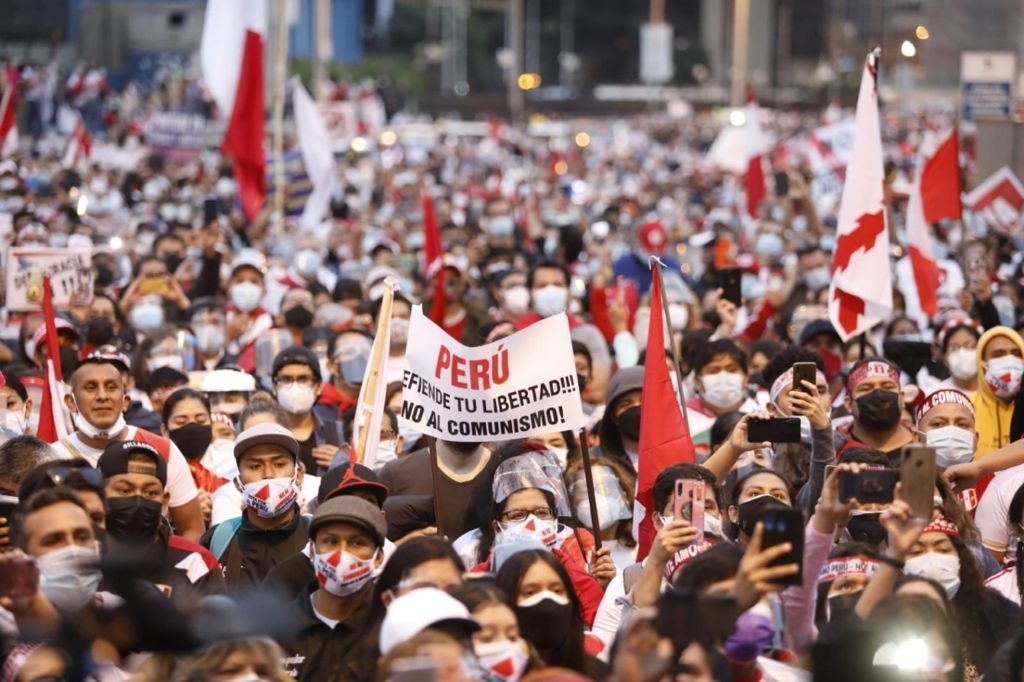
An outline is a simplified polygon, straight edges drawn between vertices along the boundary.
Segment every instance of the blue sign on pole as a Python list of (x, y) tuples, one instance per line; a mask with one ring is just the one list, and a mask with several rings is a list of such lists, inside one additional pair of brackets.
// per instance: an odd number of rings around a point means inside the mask
[(1008, 82), (972, 82), (968, 81), (962, 83), (963, 120), (970, 120), (978, 118), (996, 117), (1001, 118), (1010, 118), (1012, 111), (1012, 84)]

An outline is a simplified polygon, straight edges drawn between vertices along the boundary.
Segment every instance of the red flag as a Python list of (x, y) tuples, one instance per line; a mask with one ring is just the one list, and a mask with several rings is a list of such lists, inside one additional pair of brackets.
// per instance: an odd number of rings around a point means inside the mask
[(79, 114), (74, 128), (68, 142), (62, 162), (63, 168), (75, 168), (83, 161), (87, 161), (91, 156), (91, 138), (88, 133), (81, 115)]
[(921, 177), (921, 192), (925, 218), (928, 223), (933, 223), (943, 219), (960, 219), (962, 211), (961, 200), (961, 183), (959, 161), (959, 150), (957, 134), (955, 128), (939, 145), (925, 162)]
[(16, 151), (18, 143), (18, 134), (15, 117), (15, 112), (18, 90), (18, 81), (19, 75), (16, 67), (9, 67), (7, 71), (7, 84), (0, 105), (0, 157), (6, 157), (11, 155)]
[(444, 276), (443, 257), (439, 228), (437, 223), (432, 200), (428, 192), (424, 190), (422, 196), (422, 219), (424, 235), (424, 275), (427, 280), (434, 279), (435, 283), (434, 297), (428, 317), (437, 325), (444, 328), (445, 313), (447, 305)]
[(748, 94), (746, 142), (748, 165), (745, 177), (745, 185), (748, 215), (753, 218), (757, 217), (759, 208), (766, 195), (763, 162), (764, 140), (759, 121), (759, 109), (752, 90)]
[(660, 267), (655, 261), (651, 294), (650, 318), (643, 379), (636, 502), (634, 509), (634, 526), (638, 528), (638, 560), (642, 560), (649, 552), (654, 539), (653, 514), (661, 511), (654, 508), (653, 489), (657, 474), (674, 463), (696, 461), (695, 451), (688, 425), (666, 364), (664, 325), (661, 292), (662, 287)]
[(64, 419), (63, 406), (59, 384), (63, 380), (59, 352), (59, 341), (52, 301), (52, 291), (50, 278), (46, 275), (43, 280), (43, 301), (44, 323), (46, 327), (47, 360), (45, 371), (37, 436), (45, 442), (52, 443), (68, 435), (66, 423)]

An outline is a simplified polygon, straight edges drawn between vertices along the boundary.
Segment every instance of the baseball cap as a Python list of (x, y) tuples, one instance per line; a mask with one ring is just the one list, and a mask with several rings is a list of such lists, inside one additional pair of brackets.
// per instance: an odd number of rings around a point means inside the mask
[(658, 221), (650, 221), (641, 225), (637, 231), (637, 237), (640, 244), (646, 252), (660, 255), (665, 252), (668, 242), (668, 233), (664, 226)]
[(823, 334), (827, 334), (835, 339), (838, 343), (843, 343), (841, 338), (830, 321), (826, 319), (818, 319), (810, 322), (805, 326), (801, 332), (797, 345), (802, 346), (818, 335)]
[(384, 546), (387, 529), (384, 513), (372, 503), (361, 498), (349, 495), (341, 495), (324, 501), (317, 509), (310, 523), (309, 534), (311, 539), (315, 537), (316, 529), (325, 524), (335, 522), (344, 522), (353, 524), (366, 530), (374, 539), (378, 546)]
[[(376, 498), (378, 507), (382, 507), (389, 493), (388, 487), (381, 483), (373, 470), (361, 464), (344, 463), (327, 471), (321, 478), (317, 496), (319, 504), (338, 495), (351, 495), (363, 492), (371, 494)], [(355, 467), (351, 476), (346, 476), (350, 467)]]
[(263, 276), (265, 268), (265, 260), (264, 256), (258, 249), (250, 248), (246, 248), (239, 251), (233, 261), (231, 267), (231, 273), (232, 275), (238, 270), (245, 267), (251, 268)]
[(292, 364), (299, 364), (304, 365), (310, 368), (313, 374), (315, 381), (319, 382), (323, 380), (320, 370), (319, 359), (311, 350), (303, 346), (291, 346), (281, 351), (275, 356), (272, 366), (271, 376), (275, 377), (284, 366)]
[[(76, 327), (70, 322), (62, 318), (57, 317), (55, 320), (55, 325), (58, 335), (63, 331), (69, 331), (76, 339), (79, 338), (79, 333)], [(46, 324), (42, 324), (37, 329), (33, 335), (31, 340), (34, 347), (37, 350), (41, 348), (47, 337), (47, 329)]]
[[(167, 463), (161, 454), (149, 443), (139, 440), (112, 441), (105, 449), (96, 465), (105, 478), (109, 479), (117, 475), (131, 473), (143, 473), (156, 476), (163, 486), (167, 483)], [(155, 470), (135, 464), (130, 462), (131, 456), (140, 454), (147, 456), (151, 459)]]
[(467, 607), (446, 592), (436, 588), (425, 587), (414, 590), (396, 598), (389, 605), (381, 627), (379, 642), (381, 653), (385, 656), (397, 645), (410, 639), (428, 627), (451, 624), (464, 629), (468, 635), (481, 628), (471, 617)]
[(256, 390), (255, 377), (243, 371), (230, 369), (216, 369), (209, 372), (204, 376), (201, 386), (202, 391), (208, 393), (231, 392), (252, 392)]
[(236, 460), (254, 446), (268, 444), (276, 445), (284, 449), (297, 460), (300, 455), (300, 447), (292, 432), (279, 424), (272, 422), (255, 425), (241, 432), (235, 441), (234, 453)]
[(128, 356), (115, 346), (108, 344), (96, 348), (86, 356), (90, 359), (99, 359), (107, 361), (118, 366), (122, 373), (128, 373), (131, 369), (131, 362)]

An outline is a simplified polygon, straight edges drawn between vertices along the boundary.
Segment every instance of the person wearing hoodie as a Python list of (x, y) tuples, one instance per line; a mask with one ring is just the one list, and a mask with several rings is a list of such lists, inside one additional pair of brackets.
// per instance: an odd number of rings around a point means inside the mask
[(971, 397), (976, 413), (976, 430), (978, 434), (978, 445), (973, 458), (978, 459), (1009, 444), (1016, 397), (1020, 391), (1022, 375), (1024, 375), (1024, 339), (1013, 329), (1003, 326), (997, 326), (987, 331), (979, 340), (977, 347), (978, 389)]
[(603, 416), (598, 426), (600, 442), (600, 455), (626, 465), (631, 473), (635, 473), (638, 461), (641, 400), (643, 381), (643, 366), (636, 366), (619, 370), (612, 378), (609, 384)]

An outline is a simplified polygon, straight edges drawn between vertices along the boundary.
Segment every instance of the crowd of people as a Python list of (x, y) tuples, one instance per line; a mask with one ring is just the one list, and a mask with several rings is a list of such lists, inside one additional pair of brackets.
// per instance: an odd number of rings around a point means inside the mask
[[(742, 178), (710, 162), (706, 153), (725, 122), (711, 113), (574, 122), (566, 134), (540, 135), (510, 123), (470, 137), (438, 131), (429, 140), (392, 134), (340, 153), (329, 217), (314, 225), (242, 212), (230, 163), (212, 149), (185, 160), (145, 152), (145, 138), (110, 110), (133, 93), (110, 94), (101, 78), (88, 100), (90, 128), (109, 149), (139, 152), (129, 168), (116, 153), (65, 169), (59, 149), (45, 146), (49, 117), (32, 118), (40, 136), (0, 163), (0, 229), (6, 246), (89, 249), (92, 284), (58, 309), (52, 328), (38, 310), (3, 309), (0, 351), (0, 681), (59, 680), (760, 680), (1019, 680), (1024, 664), (1020, 608), (1024, 585), (1024, 406), (1024, 299), (1020, 234), (991, 231), (977, 215), (933, 225), (942, 274), (936, 315), (923, 314), (905, 256), (906, 187), (923, 134), (948, 122), (939, 114), (890, 111), (884, 122), (896, 313), (868, 333), (844, 342), (828, 319), (827, 300), (838, 205), (821, 191), (810, 158), (796, 142), (822, 122), (814, 114), (775, 112), (765, 124), (782, 141), (770, 155), (769, 190), (753, 218), (747, 214)], [(440, 326), (466, 346), (495, 342), (553, 315), (567, 314), (587, 429), (493, 442), (429, 441), (400, 417), (411, 313), (429, 310), (442, 285), (446, 301)], [(658, 472), (653, 491), (654, 543), (638, 549), (636, 500), (653, 256), (663, 263), (668, 355), (696, 453)], [(369, 364), (387, 278), (395, 279), (384, 411), (372, 468), (352, 461), (355, 407)], [(932, 447), (937, 465), (931, 514), (916, 512), (899, 485), (877, 502), (859, 501), (840, 491), (843, 478), (900, 469), (904, 446)], [(432, 196), (444, 254), (440, 280), (424, 273), (423, 193)], [(764, 442), (748, 437), (752, 423), (770, 417), (797, 417), (800, 438)], [(764, 521), (798, 513), (802, 542), (773, 543)], [(706, 492), (699, 528), (678, 497), (697, 485)], [(38, 437), (41, 420), (67, 419), (68, 435), (48, 443)], [(721, 272), (741, 269), (741, 303), (724, 296)], [(63, 377), (59, 403), (46, 392), (54, 347)], [(799, 363), (814, 365), (814, 380), (795, 380)], [(590, 498), (583, 444), (589, 445)]]

